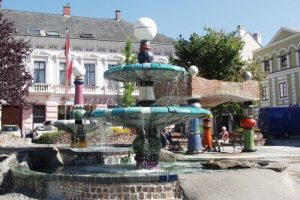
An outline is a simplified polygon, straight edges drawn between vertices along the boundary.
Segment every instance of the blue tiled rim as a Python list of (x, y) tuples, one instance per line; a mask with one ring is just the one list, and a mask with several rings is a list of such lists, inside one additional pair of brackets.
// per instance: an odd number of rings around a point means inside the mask
[(187, 114), (199, 114), (208, 115), (208, 117), (211, 113), (210, 111), (202, 108), (190, 107), (182, 107), (169, 106), (165, 107), (126, 107), (122, 108), (104, 109), (98, 109), (92, 112), (90, 116), (93, 117), (101, 117), (107, 115), (129, 115), (135, 113), (140, 114), (144, 113), (145, 114), (163, 114), (168, 113)]
[(188, 75), (188, 72), (182, 67), (168, 64), (150, 63), (144, 63), (142, 64), (133, 64), (117, 66), (105, 71), (104, 74), (104, 78), (107, 79), (124, 82), (134, 82), (149, 81), (153, 82), (164, 81), (162, 82), (171, 81), (176, 81), (181, 80)]
[(33, 171), (25, 168), (12, 168), (11, 170), (14, 178), (19, 179), (43, 180), (46, 181), (72, 181), (76, 182), (95, 183), (103, 184), (118, 183), (137, 183), (141, 182), (143, 183), (166, 182), (171, 182), (178, 181), (178, 175), (176, 174), (163, 174), (159, 175), (129, 176), (111, 176), (89, 175), (83, 175), (61, 174), (50, 174)]
[(104, 77), (115, 72), (123, 71), (138, 70), (159, 70), (176, 71), (186, 73), (188, 72), (182, 67), (169, 64), (151, 63), (147, 63), (139, 64), (141, 63), (138, 63), (134, 64), (130, 64), (126, 65), (116, 66), (106, 71), (105, 70)]

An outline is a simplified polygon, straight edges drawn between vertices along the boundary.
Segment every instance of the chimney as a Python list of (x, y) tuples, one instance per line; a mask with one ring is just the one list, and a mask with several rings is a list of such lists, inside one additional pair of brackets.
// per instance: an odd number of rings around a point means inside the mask
[(116, 21), (120, 21), (121, 19), (121, 11), (120, 10), (116, 10), (115, 13), (115, 19)]
[(67, 5), (63, 7), (63, 16), (70, 17), (71, 9), (70, 5), (68, 2)]
[(244, 26), (238, 25), (237, 27), (237, 31), (238, 37), (243, 37), (246, 33), (246, 27)]
[(261, 36), (261, 33), (254, 33), (253, 36), (256, 41), (260, 44), (261, 44), (261, 38), (262, 40)]

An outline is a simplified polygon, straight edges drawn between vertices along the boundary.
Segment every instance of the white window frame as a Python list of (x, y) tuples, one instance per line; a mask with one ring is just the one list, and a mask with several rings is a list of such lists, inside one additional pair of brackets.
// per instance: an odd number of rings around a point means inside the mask
[(288, 96), (288, 85), (286, 81), (284, 82), (279, 82), (278, 84), (279, 98), (282, 99), (287, 98)]
[(268, 101), (269, 99), (269, 86), (262, 86), (262, 101)]

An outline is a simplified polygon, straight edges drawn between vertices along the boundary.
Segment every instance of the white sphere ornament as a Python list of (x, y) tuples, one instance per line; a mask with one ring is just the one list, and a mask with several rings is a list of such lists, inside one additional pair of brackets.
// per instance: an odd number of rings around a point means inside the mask
[(86, 72), (85, 67), (81, 65), (78, 65), (74, 66), (73, 70), (73, 74), (75, 77), (78, 76), (84, 76)]
[(197, 66), (195, 66), (193, 65), (189, 67), (188, 71), (189, 75), (193, 78), (198, 74), (199, 70)]
[(139, 40), (153, 40), (157, 33), (157, 27), (155, 22), (151, 19), (146, 17), (141, 17), (143, 18), (138, 19), (136, 23), (134, 25), (134, 33), (135, 37)]
[(252, 73), (248, 71), (245, 71), (242, 76), (243, 76), (243, 78), (245, 81), (253, 79), (252, 78)]

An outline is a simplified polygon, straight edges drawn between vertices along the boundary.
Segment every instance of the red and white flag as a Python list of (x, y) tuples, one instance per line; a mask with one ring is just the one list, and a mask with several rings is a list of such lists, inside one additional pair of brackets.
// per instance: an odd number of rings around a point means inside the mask
[(68, 89), (68, 84), (71, 79), (72, 72), (73, 68), (73, 62), (71, 54), (71, 45), (68, 31), (67, 33), (65, 47), (65, 59), (66, 63), (65, 84), (65, 91), (66, 97), (67, 99)]

